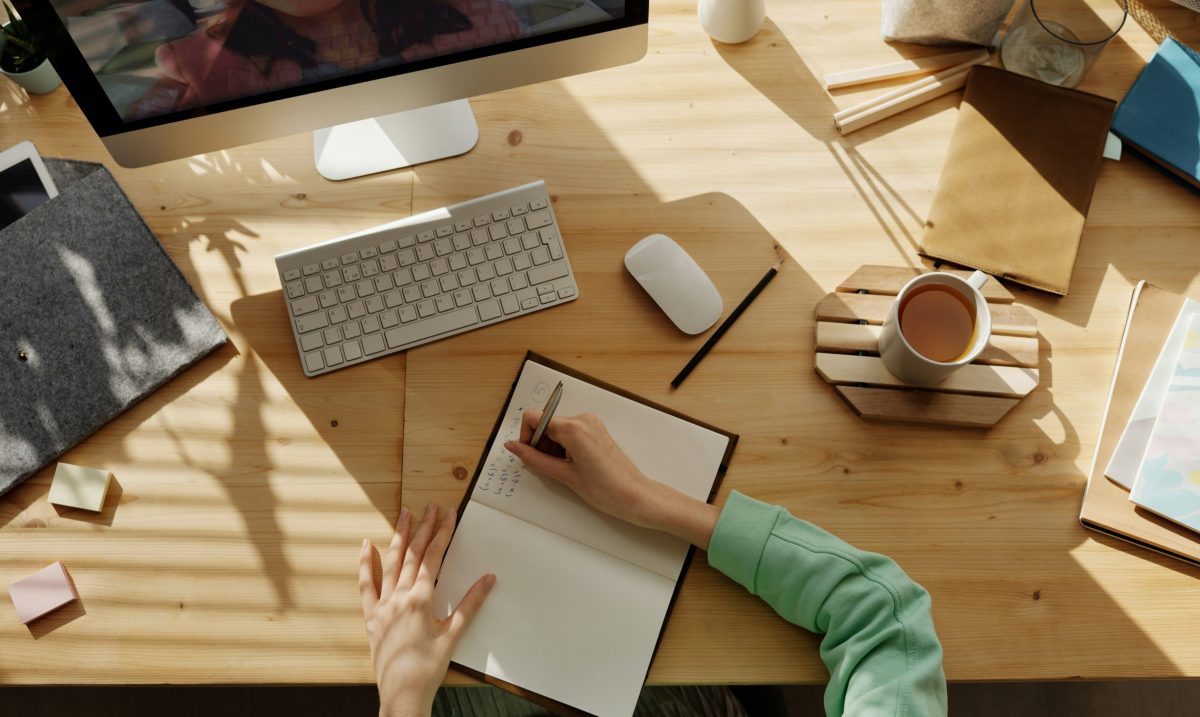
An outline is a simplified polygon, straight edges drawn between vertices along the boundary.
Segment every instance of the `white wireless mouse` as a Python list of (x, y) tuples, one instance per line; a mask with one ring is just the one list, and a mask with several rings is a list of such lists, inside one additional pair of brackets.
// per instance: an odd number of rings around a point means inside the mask
[(672, 239), (662, 234), (652, 234), (639, 241), (625, 255), (624, 263), (630, 273), (679, 329), (688, 334), (699, 334), (714, 324), (723, 312), (723, 302), (717, 289), (694, 259)]

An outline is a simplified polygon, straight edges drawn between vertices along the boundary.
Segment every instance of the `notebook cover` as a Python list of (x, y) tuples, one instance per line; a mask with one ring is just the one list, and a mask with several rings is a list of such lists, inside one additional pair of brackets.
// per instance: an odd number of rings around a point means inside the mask
[(1200, 189), (1200, 53), (1183, 45), (1173, 38), (1167, 38), (1145, 66), (1116, 110), (1111, 130), (1126, 143), (1168, 172)]
[(0, 407), (0, 494), (4, 493), (226, 341), (226, 334), (186, 281), (105, 167), (94, 163), (49, 159), (45, 162), (60, 194), (0, 231)]
[(1200, 537), (1190, 531), (1133, 504), (1126, 490), (1104, 476), (1103, 471), (1178, 314), (1184, 298), (1142, 281), (1135, 290), (1125, 331), (1118, 356), (1108, 402), (1102, 422), (1081, 508), (1080, 521), (1086, 527), (1188, 562), (1200, 565)]
[[(706, 502), (712, 502), (724, 477), (739, 439), (738, 435), (725, 431), (575, 370), (529, 350), (522, 359), (507, 396), (491, 432), (485, 444), (474, 474), (458, 508), (458, 516), (464, 514), (487, 459), (489, 450), (504, 422), (506, 408), (510, 403), (526, 361), (531, 361), (677, 418), (726, 436), (730, 439)], [(475, 678), (542, 706), (557, 714), (573, 717), (591, 717), (590, 713), (569, 705), (459, 664), (453, 663), (456, 669)], [(677, 599), (684, 575), (694, 556), (696, 546), (691, 546), (683, 563), (655, 645), (654, 654), (656, 654), (666, 628), (667, 621)], [(654, 663), (652, 655), (650, 666)]]
[(1111, 100), (1072, 89), (1058, 87), (993, 67), (972, 67), (937, 191), (926, 225), (920, 253), (1056, 294), (1066, 294), (1098, 173), (1115, 103)]

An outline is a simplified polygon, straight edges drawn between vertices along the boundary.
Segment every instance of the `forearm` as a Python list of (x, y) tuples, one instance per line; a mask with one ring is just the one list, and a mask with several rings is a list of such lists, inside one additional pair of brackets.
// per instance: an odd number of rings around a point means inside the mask
[(652, 480), (647, 480), (639, 498), (634, 501), (635, 511), (633, 522), (646, 527), (671, 534), (702, 549), (707, 550), (720, 513), (719, 508), (690, 497), (670, 487)]

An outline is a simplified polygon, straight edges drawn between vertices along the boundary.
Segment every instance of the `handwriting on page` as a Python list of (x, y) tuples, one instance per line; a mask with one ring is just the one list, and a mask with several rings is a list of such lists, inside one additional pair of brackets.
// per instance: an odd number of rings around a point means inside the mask
[[(477, 483), (477, 490), (499, 496), (509, 498), (514, 496), (518, 486), (524, 475), (524, 467), (516, 457), (501, 447), (494, 450), (490, 461), (484, 469)], [(519, 440), (522, 415), (524, 411), (524, 406), (518, 406), (511, 409), (497, 436), (495, 445), (500, 446), (505, 442), (511, 440)]]

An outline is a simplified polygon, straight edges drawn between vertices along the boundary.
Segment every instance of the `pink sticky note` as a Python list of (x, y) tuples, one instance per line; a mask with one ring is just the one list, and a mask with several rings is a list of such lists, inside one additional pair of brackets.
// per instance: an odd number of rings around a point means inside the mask
[(9, 585), (9, 591), (21, 623), (28, 623), (78, 598), (64, 565), (60, 562), (56, 562), (31, 575)]

